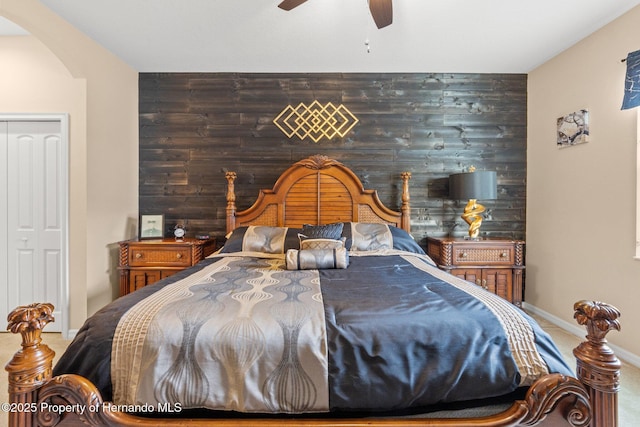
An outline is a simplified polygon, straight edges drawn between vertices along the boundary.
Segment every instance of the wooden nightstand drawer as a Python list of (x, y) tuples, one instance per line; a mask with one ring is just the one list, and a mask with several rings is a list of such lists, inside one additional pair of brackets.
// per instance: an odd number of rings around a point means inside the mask
[(453, 247), (452, 265), (495, 265), (514, 264), (515, 255), (514, 245), (502, 246), (491, 246), (487, 245), (480, 248), (476, 248), (471, 246), (462, 245)]
[(124, 295), (172, 275), (199, 262), (216, 250), (216, 237), (203, 239), (185, 238), (178, 241), (174, 239), (130, 240), (119, 242), (120, 250), (119, 264), (120, 276), (120, 295)]
[(138, 247), (130, 247), (129, 261), (129, 265), (133, 267), (154, 266), (166, 266), (187, 267), (192, 265), (191, 252), (191, 247), (163, 246), (165, 247), (148, 247), (144, 248)]
[(427, 253), (441, 269), (447, 271), (456, 276), (469, 281), (508, 300), (517, 306), (521, 306), (523, 293), (524, 249), (524, 242), (519, 240), (501, 239), (491, 239), (469, 240), (461, 238), (441, 238), (427, 237)]

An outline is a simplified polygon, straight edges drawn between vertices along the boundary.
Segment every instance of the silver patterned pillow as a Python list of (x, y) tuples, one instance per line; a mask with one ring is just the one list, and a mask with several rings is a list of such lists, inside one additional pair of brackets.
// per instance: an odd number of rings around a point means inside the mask
[(393, 249), (393, 237), (389, 227), (387, 224), (377, 223), (365, 223), (351, 222), (351, 230), (352, 244), (349, 250), (360, 251), (370, 251), (384, 249)]
[(281, 253), (279, 254), (285, 253), (285, 244), (287, 229), (286, 227), (256, 226), (248, 226), (245, 232), (242, 243), (242, 250), (245, 251), (258, 252), (274, 254)]
[(342, 248), (346, 240), (345, 238), (336, 239), (322, 238), (309, 238), (303, 234), (299, 234), (300, 244), (300, 250), (315, 249), (324, 249), (328, 250)]
[(344, 247), (342, 248), (328, 250), (316, 249), (299, 250), (291, 249), (286, 252), (286, 266), (287, 270), (327, 269), (344, 269), (348, 267), (349, 261), (349, 253)]

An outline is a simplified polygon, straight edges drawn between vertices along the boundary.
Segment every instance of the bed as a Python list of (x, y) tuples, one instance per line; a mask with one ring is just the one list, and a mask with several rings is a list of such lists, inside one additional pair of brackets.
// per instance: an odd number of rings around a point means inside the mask
[(597, 301), (579, 301), (574, 305), (575, 319), (587, 328), (587, 340), (574, 350), (578, 372), (572, 373), (548, 335), (524, 311), (470, 283), (439, 270), (410, 235), (409, 173), (401, 174), (401, 207), (397, 212), (385, 206), (373, 190), (365, 190), (357, 176), (343, 164), (320, 154), (296, 162), (279, 177), (272, 189), (262, 190), (252, 207), (239, 211), (236, 206), (235, 173), (227, 172), (227, 241), (222, 249), (194, 267), (122, 297), (89, 318), (56, 366), (52, 366), (53, 352), (40, 340), (41, 329), (51, 320), (52, 306), (43, 302), (17, 308), (10, 315), (8, 329), (23, 336), (22, 348), (9, 363), (9, 426), (58, 425), (366, 426), (437, 425), (499, 426), (560, 425), (606, 427), (616, 426), (620, 363), (606, 343), (605, 334), (620, 327), (618, 309)]

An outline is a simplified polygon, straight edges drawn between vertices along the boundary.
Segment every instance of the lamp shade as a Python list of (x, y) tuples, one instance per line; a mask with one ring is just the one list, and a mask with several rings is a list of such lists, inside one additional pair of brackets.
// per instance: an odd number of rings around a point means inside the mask
[(488, 200), (497, 198), (497, 179), (495, 171), (475, 171), (471, 172), (453, 174), (449, 176), (449, 192), (450, 198), (462, 200), (477, 199)]

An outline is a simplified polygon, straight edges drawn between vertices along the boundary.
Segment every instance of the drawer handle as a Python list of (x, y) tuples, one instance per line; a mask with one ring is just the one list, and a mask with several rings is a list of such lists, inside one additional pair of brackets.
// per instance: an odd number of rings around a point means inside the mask
[(182, 257), (182, 254), (181, 253), (177, 253), (176, 257), (179, 259), (183, 258)]
[(468, 256), (468, 254), (466, 252), (462, 252), (460, 256), (463, 258), (469, 257)]
[(508, 254), (507, 252), (503, 252), (499, 255), (503, 258), (505, 258), (509, 255)]
[(481, 286), (481, 281), (480, 279), (476, 279), (475, 283), (477, 284), (475, 285)]
[(135, 258), (138, 259), (142, 258), (142, 253), (136, 253)]
[(488, 290), (488, 286), (487, 285), (486, 279), (483, 279), (482, 282), (482, 287), (486, 290)]

